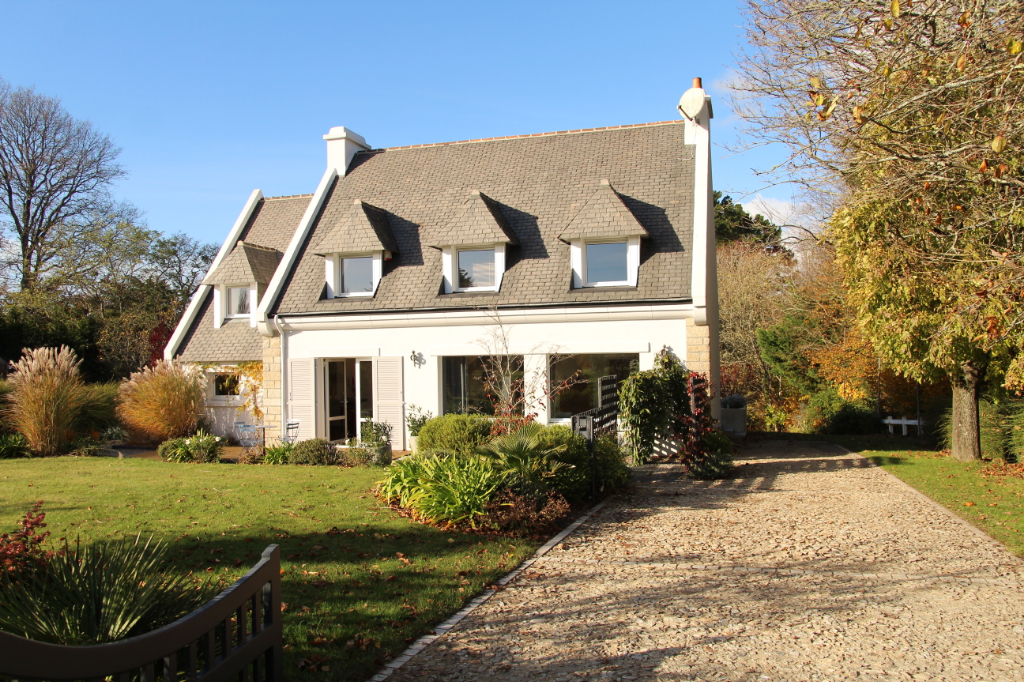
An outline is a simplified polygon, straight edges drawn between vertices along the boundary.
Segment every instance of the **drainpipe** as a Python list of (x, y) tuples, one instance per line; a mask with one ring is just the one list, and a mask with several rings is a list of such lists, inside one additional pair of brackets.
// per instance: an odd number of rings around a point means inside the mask
[(280, 325), (278, 314), (271, 317), (274, 328), (278, 333), (280, 338), (280, 356), (281, 368), (280, 372), (281, 380), (281, 419), (280, 430), (282, 437), (286, 432), (286, 427), (288, 415), (287, 410), (288, 405), (287, 396), (286, 349), (287, 347), (286, 336)]

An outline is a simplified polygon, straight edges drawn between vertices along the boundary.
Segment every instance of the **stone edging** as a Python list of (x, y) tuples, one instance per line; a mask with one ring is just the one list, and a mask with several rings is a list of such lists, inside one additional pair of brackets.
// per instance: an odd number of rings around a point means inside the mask
[(466, 604), (447, 620), (435, 627), (432, 633), (423, 636), (406, 649), (402, 654), (385, 664), (380, 672), (370, 678), (370, 682), (382, 682), (412, 658), (453, 628), (462, 620), (512, 581), (576, 530), (609, 502), (611, 497), (596, 505), (541, 547), (529, 558), (496, 582), (497, 588), (489, 588)]
[(949, 509), (907, 483), (860, 453), (856, 453), (841, 445), (832, 443), (843, 451), (857, 456), (866, 461), (869, 467), (878, 469), (905, 487), (912, 493), (920, 498), (930, 506), (963, 525), (981, 538), (1003, 550), (1016, 564), (1024, 564), (1024, 560), (1019, 557), (1009, 550), (1007, 546)]

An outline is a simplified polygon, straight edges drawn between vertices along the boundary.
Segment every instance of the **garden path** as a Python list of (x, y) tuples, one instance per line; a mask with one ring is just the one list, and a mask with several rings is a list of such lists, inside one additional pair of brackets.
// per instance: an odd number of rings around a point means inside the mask
[(570, 680), (927, 680), (1019, 680), (1024, 666), (1024, 562), (861, 457), (826, 443), (765, 441), (748, 444), (736, 457), (740, 467), (734, 479), (708, 483), (685, 480), (673, 464), (640, 467), (632, 491), (613, 500), (561, 544), (388, 678), (392, 682)]

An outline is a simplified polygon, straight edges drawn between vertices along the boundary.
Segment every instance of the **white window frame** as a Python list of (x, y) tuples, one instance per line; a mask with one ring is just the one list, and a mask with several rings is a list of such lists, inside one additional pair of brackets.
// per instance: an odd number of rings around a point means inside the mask
[[(587, 239), (572, 240), (570, 258), (572, 270), (573, 289), (585, 288), (625, 286), (637, 287), (640, 253), (640, 236), (632, 236), (627, 238)], [(617, 243), (627, 243), (627, 279), (618, 281), (600, 281), (592, 282), (588, 280), (586, 257), (586, 246), (590, 244)]]
[(235, 395), (216, 395), (216, 376), (219, 374), (237, 373), (237, 367), (233, 365), (224, 365), (216, 368), (209, 368), (206, 370), (207, 380), (207, 405), (217, 407), (229, 406), (236, 407), (244, 403), (244, 397), (240, 386), (239, 394)]
[[(444, 284), (445, 294), (458, 293), (493, 292), (500, 291), (500, 289), (505, 269), (506, 255), (506, 243), (495, 243), (493, 244), (463, 245), (446, 247), (442, 248), (442, 261)], [(458, 262), (458, 252), (463, 251), (487, 250), (494, 249), (494, 286), (472, 287), (465, 288), (457, 286), (458, 280), (457, 266)]]
[[(214, 327), (219, 328), (230, 319), (249, 319), (251, 327), (257, 327), (255, 314), (259, 303), (259, 295), (257, 283), (240, 283), (227, 285), (217, 285), (214, 289)], [(243, 288), (248, 289), (250, 313), (240, 314), (232, 312), (230, 296), (230, 289)]]
[[(390, 253), (386, 251), (374, 251), (372, 252), (347, 252), (332, 254), (325, 257), (325, 278), (327, 286), (327, 299), (354, 297), (374, 297), (382, 276), (383, 262), (391, 257)], [(372, 257), (372, 290), (367, 292), (342, 293), (341, 288), (341, 277), (342, 271), (341, 260), (347, 258), (367, 258)]]

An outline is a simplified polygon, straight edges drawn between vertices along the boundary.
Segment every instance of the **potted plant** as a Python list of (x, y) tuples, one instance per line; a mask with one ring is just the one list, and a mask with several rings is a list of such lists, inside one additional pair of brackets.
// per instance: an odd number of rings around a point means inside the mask
[(390, 441), (393, 428), (391, 424), (384, 422), (366, 421), (361, 424), (360, 445), (370, 452), (370, 463), (379, 466), (388, 466), (392, 461), (392, 450)]
[(410, 405), (406, 419), (410, 437), (410, 452), (414, 455), (417, 451), (418, 435), (420, 430), (427, 421), (433, 417), (432, 412), (423, 409), (416, 405)]
[(744, 437), (746, 434), (746, 397), (739, 395), (732, 395), (721, 398), (721, 420), (722, 430), (727, 434), (734, 437)]

